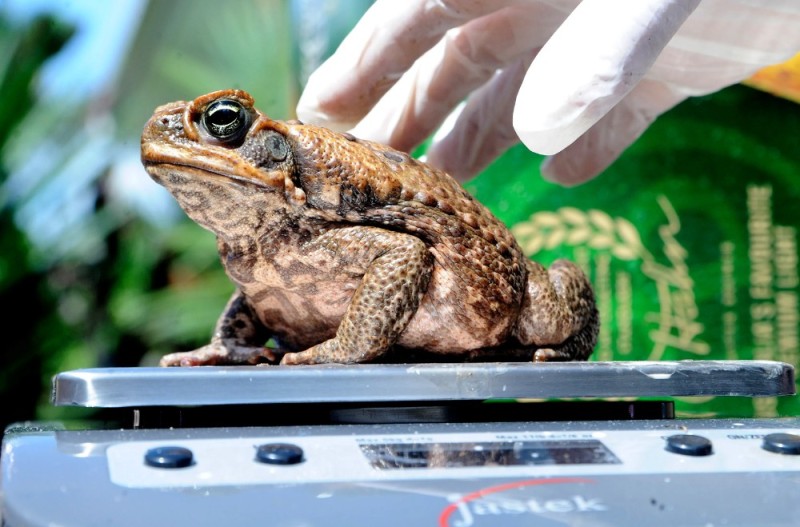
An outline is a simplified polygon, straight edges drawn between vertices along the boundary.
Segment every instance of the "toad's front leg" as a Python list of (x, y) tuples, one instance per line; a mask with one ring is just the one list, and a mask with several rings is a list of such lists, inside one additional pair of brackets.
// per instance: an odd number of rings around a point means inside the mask
[(256, 364), (265, 362), (276, 363), (277, 359), (270, 349), (263, 347), (269, 337), (269, 333), (256, 316), (244, 295), (238, 289), (230, 299), (217, 322), (211, 342), (207, 345), (193, 351), (173, 353), (164, 356), (160, 361), (160, 366), (191, 366), (232, 364)]
[(361, 282), (354, 294), (334, 337), (304, 351), (285, 354), (280, 364), (358, 363), (371, 361), (385, 353), (396, 341), (415, 313), (428, 286), (433, 268), (433, 257), (423, 242), (417, 238), (407, 234), (381, 230), (370, 227), (356, 227), (349, 229), (348, 236), (360, 234), (359, 240), (370, 244), (367, 251), (371, 258)]

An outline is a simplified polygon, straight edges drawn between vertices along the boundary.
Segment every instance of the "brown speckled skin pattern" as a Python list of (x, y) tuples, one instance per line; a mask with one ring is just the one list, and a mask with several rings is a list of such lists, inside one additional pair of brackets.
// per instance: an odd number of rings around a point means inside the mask
[[(507, 352), (532, 360), (586, 360), (594, 348), (599, 325), (592, 289), (584, 273), (571, 262), (560, 260), (548, 270), (526, 258), (506, 227), (448, 175), (389, 147), (294, 121), (274, 121), (257, 111), (250, 96), (243, 91), (227, 90), (205, 95), (191, 102), (177, 102), (157, 108), (142, 135), (142, 161), (151, 176), (170, 191), (193, 220), (216, 234), (222, 263), (237, 289), (219, 320), (210, 344), (196, 351), (166, 355), (161, 365), (249, 364), (279, 360), (284, 364), (379, 362), (390, 351), (402, 359), (403, 350), (420, 350), (452, 361), (479, 360)], [(218, 140), (203, 127), (201, 116), (218, 99), (234, 100), (245, 107), (252, 119), (243, 138), (230, 145)], [(276, 351), (263, 347), (270, 337), (280, 344)]]

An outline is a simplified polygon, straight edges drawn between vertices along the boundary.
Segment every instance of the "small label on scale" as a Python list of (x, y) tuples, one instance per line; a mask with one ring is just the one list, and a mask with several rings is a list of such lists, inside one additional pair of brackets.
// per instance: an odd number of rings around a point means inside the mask
[(435, 468), (543, 465), (560, 465), (620, 463), (619, 459), (598, 440), (547, 440), (536, 441), (476, 442), (470, 443), (438, 442), (409, 444), (405, 443), (387, 443), (368, 445), (362, 445), (361, 449), (370, 462), (371, 466), (378, 469)]

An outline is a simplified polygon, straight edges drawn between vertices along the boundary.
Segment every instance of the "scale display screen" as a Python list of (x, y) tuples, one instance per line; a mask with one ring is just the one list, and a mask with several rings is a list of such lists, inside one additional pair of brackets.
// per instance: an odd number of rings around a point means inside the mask
[(482, 442), (400, 443), (366, 444), (360, 448), (374, 469), (444, 468), (490, 466), (553, 465), (619, 464), (622, 462), (599, 440), (542, 440), (537, 441)]

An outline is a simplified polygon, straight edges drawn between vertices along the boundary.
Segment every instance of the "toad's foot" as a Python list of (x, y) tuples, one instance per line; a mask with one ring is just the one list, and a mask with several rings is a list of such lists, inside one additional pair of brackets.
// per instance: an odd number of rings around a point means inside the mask
[(303, 351), (286, 353), (281, 360), (280, 365), (306, 365), (332, 363), (356, 363), (364, 361), (362, 357), (351, 354), (347, 356), (343, 357), (339, 349), (338, 339), (331, 339)]
[(261, 346), (226, 346), (219, 342), (214, 342), (193, 351), (172, 353), (164, 356), (159, 363), (161, 367), (179, 366), (240, 365), (252, 365), (264, 363), (274, 364), (278, 362), (278, 357), (272, 349)]
[(595, 309), (589, 315), (586, 323), (580, 331), (568, 339), (562, 344), (558, 346), (546, 347), (539, 348), (533, 353), (533, 362), (549, 362), (583, 360), (587, 360), (596, 343), (599, 323), (597, 310)]
[(533, 355), (533, 362), (548, 362), (571, 361), (575, 359), (570, 352), (549, 348), (542, 348), (535, 351)]
[(310, 349), (301, 352), (291, 353), (286, 353), (281, 360), (280, 365), (303, 365), (316, 364), (320, 362), (326, 362), (320, 358)]
[(575, 263), (564, 260), (556, 260), (548, 271), (540, 264), (531, 261), (527, 262), (529, 274), (527, 287), (515, 332), (516, 337), (522, 345), (538, 347), (532, 359), (537, 362), (554, 361), (587, 360), (595, 346), (599, 329), (598, 314), (591, 286), (587, 277)]

